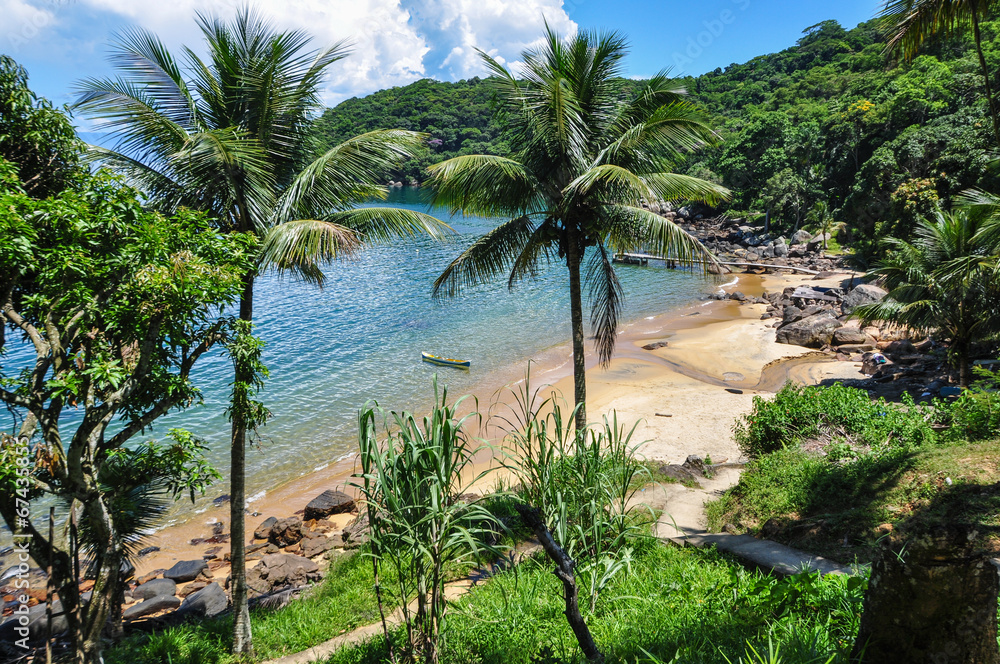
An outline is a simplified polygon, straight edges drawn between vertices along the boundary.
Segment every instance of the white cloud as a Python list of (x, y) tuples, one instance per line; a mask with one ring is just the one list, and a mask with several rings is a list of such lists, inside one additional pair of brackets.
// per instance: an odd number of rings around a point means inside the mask
[[(352, 44), (351, 55), (331, 67), (324, 98), (328, 104), (396, 85), (404, 85), (425, 76), (454, 80), (485, 73), (475, 48), (480, 48), (505, 63), (517, 62), (520, 52), (540, 38), (546, 21), (562, 34), (572, 34), (577, 29), (563, 8), (560, 0), (320, 0), (255, 0), (252, 5), (282, 29), (301, 29), (313, 36), (315, 48), (347, 39)], [(91, 20), (108, 25), (122, 21), (154, 31), (173, 50), (184, 44), (201, 51), (202, 37), (195, 23), (196, 11), (230, 18), (242, 3), (238, 0), (75, 0), (72, 4), (80, 8), (73, 18), (88, 14)], [(0, 9), (5, 17), (25, 17), (29, 20), (47, 7), (65, 4), (71, 0), (0, 0)], [(63, 25), (62, 29), (88, 30), (89, 26)], [(54, 19), (49, 11), (46, 25)]]
[(55, 2), (32, 4), (23, 0), (0, 0), (0, 16), (3, 16), (3, 26), (0, 36), (0, 51), (16, 53), (25, 45), (48, 30), (56, 20), (52, 8), (60, 4)]

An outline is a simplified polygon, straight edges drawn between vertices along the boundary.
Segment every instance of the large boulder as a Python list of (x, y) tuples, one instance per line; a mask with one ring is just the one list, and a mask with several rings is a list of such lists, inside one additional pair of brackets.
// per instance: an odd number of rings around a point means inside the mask
[(272, 516), (265, 519), (254, 531), (254, 539), (268, 540), (273, 527), (277, 523), (278, 519)]
[(886, 296), (887, 292), (881, 288), (870, 284), (861, 284), (856, 287), (845, 296), (842, 302), (841, 306), (843, 314), (851, 314), (856, 308), (860, 306), (877, 302), (881, 300)]
[(807, 249), (814, 252), (823, 249), (824, 241), (828, 244), (831, 238), (830, 234), (824, 234), (823, 233), (811, 238), (807, 243)]
[(307, 531), (307, 535), (300, 543), (300, 553), (303, 557), (312, 558), (319, 556), (329, 550), (333, 545), (332, 539), (320, 533)]
[(247, 572), (247, 584), (254, 591), (261, 594), (265, 594), (284, 587), (301, 587), (310, 582), (320, 581), (322, 575), (317, 564), (305, 557), (284, 553), (265, 555), (258, 564)]
[(354, 508), (355, 500), (341, 491), (327, 490), (309, 502), (305, 508), (304, 515), (305, 520), (321, 519), (333, 514), (337, 514), (351, 511)]
[(302, 519), (293, 516), (276, 520), (272, 526), (267, 537), (268, 541), (282, 548), (292, 545), (300, 541), (303, 536), (303, 524)]
[(773, 246), (773, 253), (774, 257), (779, 258), (783, 258), (788, 256), (789, 249), (788, 245), (783, 237), (777, 239)]
[(833, 337), (833, 344), (838, 346), (856, 344), (865, 344), (868, 339), (862, 330), (858, 327), (846, 326), (835, 330)]
[[(29, 642), (34, 643), (44, 640), (47, 634), (47, 621), (46, 606), (43, 602), (27, 609), (25, 616), (21, 616), (15, 613), (11, 618), (0, 624), (0, 643), (11, 644), (23, 637), (23, 633), (16, 632), (14, 628), (26, 626), (21, 624), (21, 617), (25, 618), (27, 622)], [(53, 611), (53, 623), (52, 634), (56, 635), (66, 632), (69, 628), (67, 619), (62, 612), (62, 606), (60, 600), (55, 600), (52, 605)]]
[(177, 584), (172, 578), (161, 578), (152, 580), (140, 585), (131, 592), (132, 597), (139, 600), (146, 600), (160, 596), (172, 596), (176, 594)]
[(177, 611), (178, 616), (203, 618), (212, 617), (225, 611), (229, 604), (229, 597), (218, 583), (214, 582), (204, 588), (188, 596)]
[(180, 599), (172, 595), (160, 595), (151, 597), (126, 609), (122, 616), (124, 620), (132, 620), (164, 611), (177, 609), (181, 604)]
[(791, 244), (793, 245), (806, 244), (812, 239), (812, 235), (807, 231), (800, 229), (794, 233), (791, 237)]
[(197, 560), (180, 561), (162, 574), (165, 579), (170, 579), (178, 583), (181, 583), (193, 580), (201, 574), (209, 575), (209, 568), (207, 562), (202, 559)]
[(831, 343), (834, 332), (843, 325), (835, 317), (832, 311), (825, 311), (785, 326), (778, 330), (776, 337), (778, 343), (803, 346), (810, 348), (820, 348)]

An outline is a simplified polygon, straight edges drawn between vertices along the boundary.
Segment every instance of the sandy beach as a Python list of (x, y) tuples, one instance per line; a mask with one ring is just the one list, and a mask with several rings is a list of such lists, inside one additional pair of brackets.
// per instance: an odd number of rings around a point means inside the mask
[[(724, 300), (703, 302), (626, 325), (621, 329), (616, 355), (607, 369), (596, 366), (596, 357), (588, 352), (588, 417), (596, 423), (614, 410), (621, 425), (638, 424), (632, 442), (642, 442), (639, 453), (642, 457), (678, 464), (691, 454), (710, 455), (713, 461), (737, 460), (740, 454), (731, 437), (734, 420), (751, 408), (754, 396), (771, 394), (789, 380), (812, 385), (826, 379), (859, 376), (855, 363), (831, 361), (830, 357), (801, 347), (776, 344), (772, 321), (759, 320), (766, 307)], [(228, 533), (229, 504), (221, 503), (180, 524), (163, 529), (149, 538), (148, 545), (161, 548), (139, 560), (136, 577), (171, 566), (175, 561), (214, 556), (215, 577), (222, 581), (228, 573), (222, 561), (229, 544), (212, 540), (212, 525), (221, 522)], [(355, 459), (347, 458), (273, 489), (251, 504), (246, 526), (249, 534), (268, 516), (282, 517), (300, 513), (311, 499), (326, 489), (338, 489), (353, 493), (348, 486)], [(568, 343), (548, 350), (531, 361), (532, 386), (546, 385), (572, 400), (571, 350)], [(847, 274), (817, 282), (801, 275), (742, 275), (729, 275), (722, 286), (726, 292), (740, 291), (752, 296), (808, 281), (814, 285), (838, 285)], [(475, 391), (481, 412), (503, 392), (494, 376)], [(338, 530), (354, 517), (348, 514), (331, 517)], [(667, 345), (648, 351), (642, 347), (664, 341)], [(496, 437), (496, 428), (486, 427), (485, 438)], [(490, 458), (483, 458), (481, 468), (490, 464)]]

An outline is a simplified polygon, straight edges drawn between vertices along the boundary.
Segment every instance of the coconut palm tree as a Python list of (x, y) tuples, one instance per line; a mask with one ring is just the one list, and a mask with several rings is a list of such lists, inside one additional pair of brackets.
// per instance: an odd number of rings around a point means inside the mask
[(566, 41), (548, 28), (542, 45), (522, 53), (524, 65), (517, 76), (494, 59), (480, 52), (498, 92), (498, 116), (515, 151), (510, 157), (482, 155), (459, 156), (430, 168), (430, 180), (435, 202), (468, 213), (508, 218), (459, 255), (435, 282), (435, 294), (455, 295), (462, 289), (506, 274), (509, 286), (536, 274), (541, 263), (557, 258), (565, 263), (569, 276), (577, 430), (584, 431), (586, 393), (581, 270), (584, 264), (592, 302), (591, 317), (601, 364), (611, 361), (623, 295), (612, 264), (613, 252), (640, 249), (685, 260), (713, 260), (708, 250), (672, 222), (642, 207), (642, 201), (683, 199), (714, 202), (729, 196), (726, 188), (670, 171), (681, 155), (715, 139), (691, 104), (683, 100), (683, 89), (661, 72), (647, 82), (633, 100), (623, 100), (618, 80), (627, 45), (619, 34), (583, 32)]
[(1000, 9), (1000, 0), (887, 0), (878, 16), (884, 23), (889, 37), (888, 48), (908, 60), (916, 56), (926, 40), (939, 33), (955, 33), (971, 27), (984, 83), (996, 143), (1000, 147), (1000, 116), (992, 90), (992, 78), (982, 48), (981, 22), (988, 19)]
[(967, 207), (947, 213), (938, 210), (933, 219), (923, 219), (918, 223), (913, 243), (896, 238), (887, 239), (889, 254), (869, 272), (868, 277), (880, 280), (889, 293), (880, 302), (860, 307), (853, 312), (862, 322), (885, 321), (924, 331), (936, 330), (950, 341), (949, 355), (953, 365), (958, 368), (960, 385), (967, 386), (971, 378), (970, 355), (972, 344), (1000, 332), (1000, 316), (996, 306), (1000, 299), (1000, 276), (997, 265), (1000, 252), (998, 223), (982, 211)]
[[(326, 70), (348, 53), (343, 43), (311, 51), (309, 35), (299, 31), (280, 32), (250, 8), (241, 8), (231, 22), (200, 14), (196, 17), (208, 50), (207, 60), (186, 47), (179, 61), (153, 33), (138, 29), (124, 32), (113, 46), (111, 59), (120, 74), (114, 78), (85, 80), (79, 86), (78, 111), (101, 122), (98, 127), (115, 141), (113, 149), (93, 148), (93, 157), (125, 174), (158, 207), (168, 212), (181, 206), (210, 211), (225, 231), (254, 234), (263, 240), (259, 269), (245, 275), (239, 318), (252, 321), (254, 280), (260, 271), (273, 267), (322, 286), (322, 264), (364, 244), (417, 233), (440, 235), (447, 227), (427, 214), (381, 207), (356, 207), (359, 203), (386, 195), (382, 183), (391, 168), (410, 156), (423, 137), (407, 131), (378, 131), (361, 135), (316, 156), (309, 134), (312, 113), (319, 107), (319, 87)], [(232, 417), (231, 526), (235, 653), (252, 651), (245, 579), (244, 462), (247, 423), (242, 417)], [(233, 383), (248, 386), (258, 378), (238, 369)]]
[(806, 220), (816, 228), (822, 239), (824, 253), (827, 249), (828, 239), (832, 234), (846, 227), (846, 223), (835, 221), (834, 217), (830, 210), (828, 203), (824, 200), (820, 200), (815, 203), (806, 216)]

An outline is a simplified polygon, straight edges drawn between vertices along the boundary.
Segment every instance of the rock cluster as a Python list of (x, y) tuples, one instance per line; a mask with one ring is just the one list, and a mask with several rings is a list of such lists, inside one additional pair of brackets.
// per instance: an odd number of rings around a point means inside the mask
[(712, 217), (709, 210), (698, 205), (676, 207), (668, 202), (660, 201), (643, 205), (650, 211), (674, 222), (684, 230), (698, 239), (723, 262), (761, 263), (778, 266), (806, 268), (821, 272), (833, 269), (836, 264), (835, 259), (824, 257), (823, 253), (824, 239), (822, 235), (815, 236), (804, 230), (797, 230), (788, 238), (770, 233), (765, 233), (746, 224), (745, 219)]

